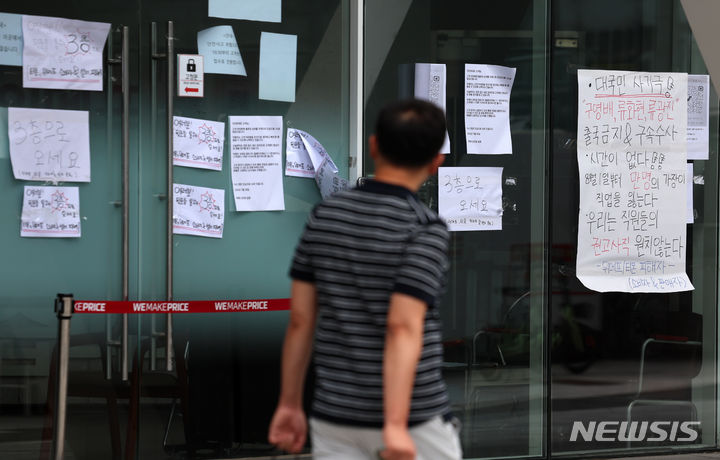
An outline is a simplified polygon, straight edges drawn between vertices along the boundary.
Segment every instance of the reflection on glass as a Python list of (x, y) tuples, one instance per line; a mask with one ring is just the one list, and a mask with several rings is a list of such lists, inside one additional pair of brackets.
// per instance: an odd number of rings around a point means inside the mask
[[(552, 105), (552, 203), (560, 204), (552, 207), (551, 284), (551, 363), (552, 451), (557, 454), (575, 455), (581, 452), (616, 451), (620, 454), (651, 449), (690, 449), (715, 444), (716, 402), (714, 393), (716, 368), (715, 355), (716, 330), (717, 162), (711, 153), (711, 161), (694, 161), (694, 171), (703, 171), (705, 186), (693, 186), (696, 221), (687, 228), (687, 272), (696, 289), (690, 293), (656, 294), (597, 293), (584, 288), (575, 275), (579, 188), (576, 155), (577, 107), (577, 69), (619, 69), (633, 71), (707, 73), (679, 4), (673, 0), (596, 2), (559, 0), (554, 10)], [(711, 114), (711, 125), (717, 127), (717, 107), (716, 101)], [(711, 150), (717, 152), (717, 128), (710, 140)], [(609, 431), (597, 434), (601, 423)], [(684, 220), (685, 209), (677, 211)]]
[[(544, 167), (543, 119), (545, 108), (543, 96), (545, 76), (544, 40), (545, 34), (545, 1), (523, 1), (513, 5), (496, 5), (492, 8), (481, 2), (416, 0), (389, 3), (369, 0), (365, 2), (366, 18), (365, 60), (366, 136), (371, 134), (377, 112), (387, 101), (415, 95), (416, 63), (444, 64), (446, 71), (446, 103), (451, 151), (442, 166), (457, 167), (503, 167), (502, 192), (502, 230), (453, 232), (451, 243), (451, 274), (442, 307), (445, 345), (445, 377), (448, 383), (453, 410), (463, 421), (462, 440), (465, 458), (543, 455), (543, 327)], [(510, 99), (510, 119), (513, 155), (468, 155), (466, 151), (464, 105), (466, 63), (500, 65), (517, 69)], [(438, 180), (435, 176), (420, 189), (419, 196), (433, 209), (438, 210)], [(366, 173), (373, 173), (368, 157)]]

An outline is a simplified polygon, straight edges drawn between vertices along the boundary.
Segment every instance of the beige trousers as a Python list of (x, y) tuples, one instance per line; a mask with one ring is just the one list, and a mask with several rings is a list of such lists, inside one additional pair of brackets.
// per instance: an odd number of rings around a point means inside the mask
[[(312, 443), (313, 460), (376, 460), (380, 458), (378, 454), (383, 448), (382, 429), (374, 428), (354, 427), (336, 424), (317, 419), (310, 418), (310, 431)], [(458, 432), (453, 423), (445, 421), (441, 416), (437, 416), (422, 424), (411, 427), (409, 431), (415, 443), (418, 454), (416, 460), (462, 460), (462, 452)]]

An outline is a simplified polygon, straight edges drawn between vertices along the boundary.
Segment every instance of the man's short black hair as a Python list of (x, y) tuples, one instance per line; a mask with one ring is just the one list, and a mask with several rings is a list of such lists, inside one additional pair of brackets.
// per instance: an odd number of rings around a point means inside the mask
[(444, 142), (446, 131), (446, 122), (444, 113), (441, 109), (432, 103), (416, 99), (409, 99), (391, 103), (381, 110), (377, 120), (375, 133), (380, 153), (387, 161), (396, 166), (415, 168), (427, 165), (439, 152)]

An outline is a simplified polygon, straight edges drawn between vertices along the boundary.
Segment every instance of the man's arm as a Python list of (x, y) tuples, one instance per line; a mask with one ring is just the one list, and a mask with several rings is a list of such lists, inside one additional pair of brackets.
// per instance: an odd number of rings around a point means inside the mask
[(305, 378), (310, 359), (317, 311), (315, 284), (295, 279), (292, 283), (291, 308), (290, 321), (286, 332), (282, 356), (281, 392), (278, 405), (269, 430), (269, 441), (282, 449), (295, 453), (301, 450), (305, 442), (307, 431), (307, 426), (302, 406), (303, 393)]
[(408, 421), (412, 394), (417, 366), (422, 350), (424, 320), (428, 304), (415, 297), (400, 293), (395, 293), (391, 296), (388, 317), (383, 370), (384, 402), (384, 426), (383, 435), (386, 449), (381, 455), (386, 459), (415, 459), (415, 447), (408, 431)]

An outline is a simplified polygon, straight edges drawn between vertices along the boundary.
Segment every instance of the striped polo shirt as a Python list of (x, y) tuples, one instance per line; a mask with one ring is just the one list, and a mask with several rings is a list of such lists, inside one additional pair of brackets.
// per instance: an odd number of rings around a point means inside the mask
[(426, 302), (428, 308), (424, 323), (423, 346), (416, 374), (409, 417), (409, 424), (417, 424), (449, 411), (447, 391), (441, 375), (442, 358), (441, 325), (439, 314), (439, 297), (443, 291), (448, 264), (447, 252), (449, 235), (445, 224), (408, 189), (377, 181), (368, 181), (360, 187), (338, 193), (317, 206), (310, 215), (305, 231), (296, 250), (290, 273), (293, 279), (311, 282), (316, 286), (318, 313), (314, 345), (314, 360), (316, 379), (312, 415), (328, 421), (347, 425), (383, 427), (383, 358), (389, 300), (392, 293), (404, 293)]

